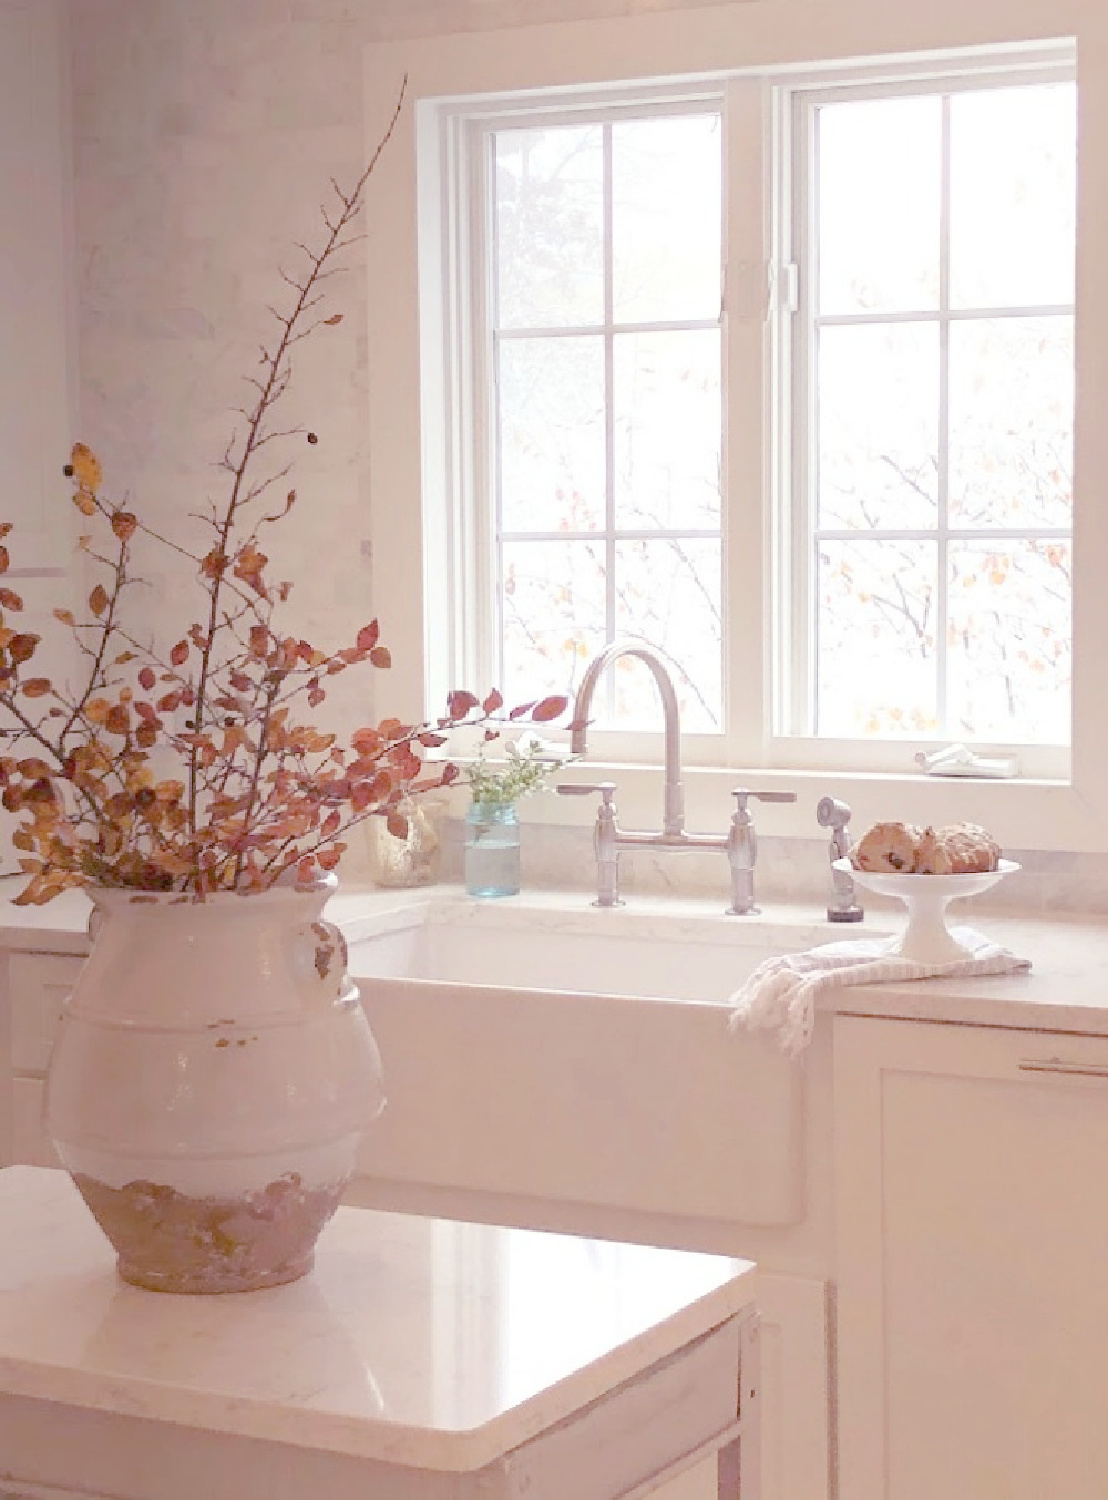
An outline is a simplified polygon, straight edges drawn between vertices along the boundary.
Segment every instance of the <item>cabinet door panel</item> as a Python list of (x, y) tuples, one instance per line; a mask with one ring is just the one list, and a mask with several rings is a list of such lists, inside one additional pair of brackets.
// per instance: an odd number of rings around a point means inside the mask
[(81, 971), (83, 959), (66, 955), (15, 952), (8, 961), (11, 1002), (11, 1039), (12, 1067), (18, 1073), (44, 1073), (65, 1003)]
[(841, 1492), (855, 1500), (932, 1500), (938, 1496), (985, 1500), (1099, 1500), (1108, 1493), (1108, 1232), (1108, 1041), (885, 1022), (852, 1022), (836, 1040), (840, 1238), (839, 1297)]
[(902, 1500), (959, 1495), (1015, 1500), (1108, 1495), (1108, 1190), (1108, 1081), (1100, 1098), (1076, 1092), (1067, 1080), (1048, 1085), (903, 1075), (886, 1081), (883, 1115), (888, 1449), (890, 1495)]
[(61, 1162), (46, 1135), (43, 1117), (44, 1085), (40, 1079), (18, 1078), (12, 1081), (12, 1163), (49, 1167), (59, 1167)]

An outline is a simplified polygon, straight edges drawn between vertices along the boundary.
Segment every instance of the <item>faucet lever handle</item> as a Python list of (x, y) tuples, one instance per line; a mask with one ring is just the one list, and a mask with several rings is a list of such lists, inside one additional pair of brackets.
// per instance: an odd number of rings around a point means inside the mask
[(785, 803), (796, 802), (797, 794), (791, 791), (777, 790), (753, 790), (743, 787), (733, 788), (732, 794), (736, 800), (736, 813), (743, 814), (748, 812), (747, 799), (752, 798), (764, 802)]
[(616, 783), (605, 781), (597, 783), (558, 783), (555, 789), (558, 794), (572, 796), (581, 796), (599, 793), (605, 806), (610, 806), (616, 787)]

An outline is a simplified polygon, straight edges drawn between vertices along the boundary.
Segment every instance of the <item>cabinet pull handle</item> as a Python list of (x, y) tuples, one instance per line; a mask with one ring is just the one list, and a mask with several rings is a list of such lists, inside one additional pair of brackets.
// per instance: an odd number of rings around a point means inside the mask
[(1018, 1071), (1059, 1074), (1070, 1076), (1084, 1076), (1108, 1078), (1108, 1065), (1058, 1059), (1039, 1060), (1035, 1059), (1021, 1059), (1018, 1064)]

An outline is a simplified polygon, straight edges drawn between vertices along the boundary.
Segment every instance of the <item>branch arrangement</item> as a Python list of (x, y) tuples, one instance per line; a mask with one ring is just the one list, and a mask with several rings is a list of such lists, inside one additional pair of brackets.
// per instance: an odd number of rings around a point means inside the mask
[[(458, 768), (448, 762), (427, 768), (421, 755), (461, 724), (484, 724), (489, 739), (503, 720), (550, 721), (565, 711), (566, 699), (553, 696), (505, 710), (500, 693), (452, 692), (442, 718), (410, 725), (391, 718), (356, 730), (345, 746), (306, 717), (324, 702), (329, 678), (353, 668), (386, 669), (391, 661), (374, 619), (348, 645), (329, 651), (281, 630), (279, 615), (293, 585), (268, 579), (263, 529), (281, 521), (297, 503), (288, 463), (258, 477), (258, 456), (272, 444), (318, 440), (310, 430), (278, 428), (273, 416), (291, 381), (293, 349), (300, 341), (340, 322), (342, 313), (323, 316), (322, 287), (339, 253), (351, 244), (366, 185), (399, 117), (403, 92), (393, 119), (363, 174), (349, 193), (336, 184), (319, 248), (300, 247), (307, 261), (301, 275), (282, 274), (292, 294), (287, 312), (274, 311), (278, 334), (261, 353), (253, 400), (222, 458), (227, 498), (206, 517), (211, 543), (202, 553), (182, 546), (103, 494), (101, 462), (78, 442), (66, 467), (75, 507), (93, 528), (79, 545), (103, 574), (88, 596), (86, 618), (55, 608), (55, 620), (72, 632), (85, 675), (79, 687), (58, 684), (34, 668), (40, 636), (10, 623), (24, 607), (15, 589), (0, 586), (0, 722), (7, 740), (0, 767), (3, 806), (25, 818), (13, 835), (28, 882), (16, 904), (43, 904), (70, 886), (89, 884), (198, 897), (221, 890), (255, 891), (285, 878), (308, 881), (339, 864), (350, 829), (371, 816), (385, 816), (394, 835), (407, 832), (401, 802), (457, 780)], [(140, 534), (171, 551), (195, 571), (199, 615), (168, 647), (142, 639), (128, 627), (124, 605), (132, 582), (132, 544)], [(8, 571), (10, 523), (0, 523), (0, 575)]]

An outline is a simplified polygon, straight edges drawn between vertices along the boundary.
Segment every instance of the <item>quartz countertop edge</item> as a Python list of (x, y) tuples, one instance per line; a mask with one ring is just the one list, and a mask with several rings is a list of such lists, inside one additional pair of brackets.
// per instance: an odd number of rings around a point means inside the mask
[[(12, 1396), (431, 1470), (473, 1473), (586, 1408), (754, 1305), (753, 1263), (725, 1256), (631, 1247), (633, 1254), (672, 1261), (682, 1287), (656, 1319), (638, 1310), (627, 1336), (585, 1340), (590, 1353), (579, 1362), (560, 1361), (562, 1372), (466, 1425), (459, 1409), (453, 1417), (380, 1409), (344, 1409), (335, 1403), (365, 1399), (365, 1391), (403, 1388), (413, 1375), (407, 1339), (386, 1359), (387, 1337), (380, 1344), (381, 1366), (369, 1367), (347, 1342), (342, 1309), (363, 1320), (369, 1304), (345, 1301), (350, 1285), (361, 1285), (355, 1266), (375, 1264), (390, 1279), (393, 1315), (403, 1320), (422, 1311), (426, 1295), (456, 1296), (469, 1284), (462, 1275), (454, 1292), (435, 1275), (433, 1286), (409, 1273), (404, 1249), (432, 1245), (440, 1221), (343, 1206), (322, 1233), (314, 1272), (286, 1287), (214, 1299), (143, 1292), (119, 1281), (111, 1248), (84, 1208), (69, 1177), (55, 1169), (14, 1166), (0, 1172), (0, 1209), (20, 1214), (26, 1236), (10, 1236), (0, 1255), (0, 1389)], [(254, 1367), (251, 1338), (264, 1323), (268, 1336), (264, 1372)], [(497, 1237), (564, 1238), (476, 1225), (478, 1233)], [(337, 1329), (343, 1346), (340, 1363), (327, 1362)], [(417, 1394), (400, 1397), (418, 1405), (425, 1397), (420, 1376)], [(249, 1389), (259, 1378), (270, 1383), (267, 1389)], [(248, 1359), (235, 1365), (239, 1347)]]
[(754, 1295), (742, 1278), (707, 1295), (675, 1316), (483, 1425), (469, 1430), (432, 1429), (393, 1421), (321, 1412), (275, 1400), (235, 1397), (222, 1392), (183, 1391), (155, 1381), (58, 1366), (41, 1366), (0, 1354), (0, 1386), (5, 1394), (224, 1434), (442, 1472), (476, 1472), (597, 1402), (743, 1311)]

